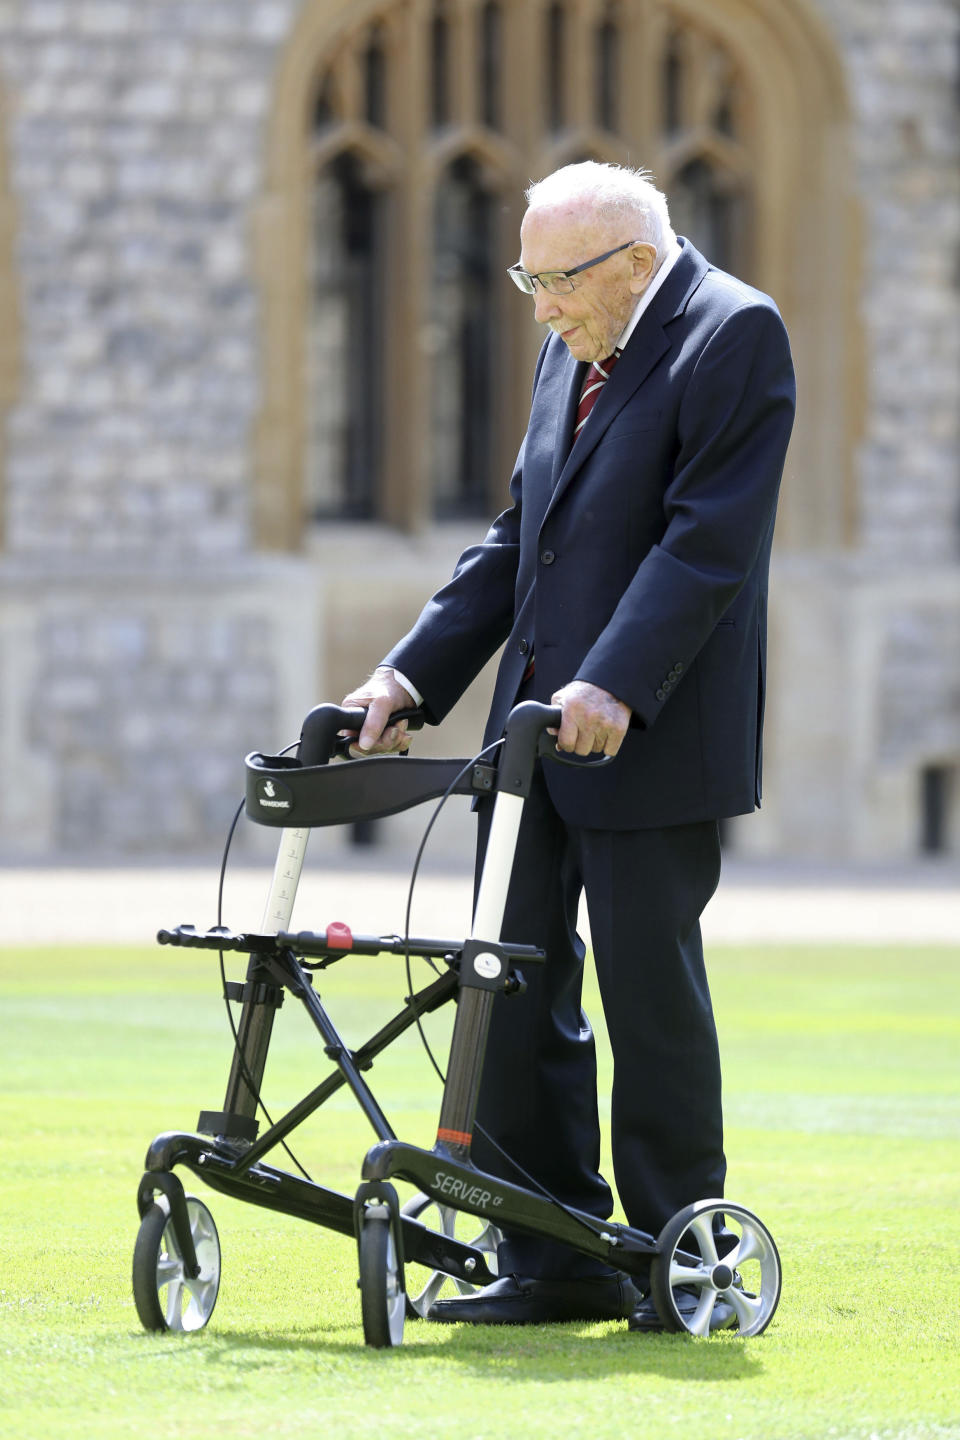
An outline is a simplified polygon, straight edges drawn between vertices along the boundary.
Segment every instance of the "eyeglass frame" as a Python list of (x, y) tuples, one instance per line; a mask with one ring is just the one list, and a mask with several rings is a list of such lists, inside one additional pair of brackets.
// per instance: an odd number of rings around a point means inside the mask
[[(639, 240), (630, 240), (604, 253), (568, 270), (532, 273), (524, 270), (519, 262), (507, 268), (507, 273), (521, 291), (531, 297), (535, 296), (538, 282), (545, 293), (562, 295), (573, 293), (576, 287), (571, 284), (569, 290), (554, 291), (542, 280), (542, 274), (569, 281), (576, 275), (608, 259), (633, 245), (646, 242)], [(524, 284), (524, 280), (530, 281), (530, 289)]]

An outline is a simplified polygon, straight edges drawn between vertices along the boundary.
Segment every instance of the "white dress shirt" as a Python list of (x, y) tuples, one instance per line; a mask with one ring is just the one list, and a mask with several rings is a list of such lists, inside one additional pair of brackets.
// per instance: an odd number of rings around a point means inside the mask
[(682, 253), (681, 245), (675, 239), (655, 275), (639, 298), (631, 316), (623, 330), (617, 343), (617, 349), (622, 351), (632, 335), (639, 320), (659, 290)]

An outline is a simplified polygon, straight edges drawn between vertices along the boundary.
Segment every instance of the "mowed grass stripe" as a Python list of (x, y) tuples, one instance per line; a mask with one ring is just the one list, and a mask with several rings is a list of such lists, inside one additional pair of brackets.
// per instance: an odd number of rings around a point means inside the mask
[[(408, 1323), (403, 1348), (375, 1353), (363, 1347), (354, 1248), (349, 1239), (215, 1195), (183, 1175), (215, 1214), (223, 1249), (222, 1291), (208, 1331), (194, 1337), (144, 1335), (133, 1310), (128, 1273), (137, 1226), (135, 1195), (147, 1143), (163, 1129), (193, 1129), (199, 1109), (220, 1106), (231, 1053), (215, 957), (199, 952), (28, 949), (0, 952), (0, 1409), (3, 1432), (28, 1437), (251, 1435), (368, 1437), (373, 1429), (476, 1440), (556, 1436), (728, 1437), (732, 1440), (955, 1440), (960, 1434), (960, 951), (954, 948), (797, 947), (715, 949), (710, 964), (724, 1063), (731, 1197), (758, 1211), (778, 1240), (784, 1263), (784, 1300), (771, 1329), (759, 1339), (630, 1336), (620, 1324), (489, 1330)], [(348, 1044), (357, 1045), (397, 1008), (406, 989), (402, 963), (346, 961), (317, 981)], [(440, 1089), (413, 1033), (379, 1060), (371, 1076), (378, 1097), (402, 1138), (431, 1143)], [(296, 1134), (295, 1149), (320, 1182), (351, 1193), (373, 1132), (345, 1093)], [(312, 1030), (289, 998), (280, 1014), (265, 1090), (275, 1114), (301, 1096), (329, 1067)], [(451, 1016), (425, 1022), (442, 1061)], [(601, 1018), (591, 978), (585, 1004), (595, 1023)], [(609, 1084), (609, 1063), (601, 1036), (601, 1085)]]

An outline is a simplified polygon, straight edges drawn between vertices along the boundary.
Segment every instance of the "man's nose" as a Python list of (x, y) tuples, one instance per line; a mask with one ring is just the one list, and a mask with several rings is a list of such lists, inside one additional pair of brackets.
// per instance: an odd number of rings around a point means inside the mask
[(557, 303), (557, 297), (544, 289), (539, 282), (535, 281), (536, 288), (534, 297), (535, 305), (535, 320), (540, 323), (547, 323), (562, 313)]

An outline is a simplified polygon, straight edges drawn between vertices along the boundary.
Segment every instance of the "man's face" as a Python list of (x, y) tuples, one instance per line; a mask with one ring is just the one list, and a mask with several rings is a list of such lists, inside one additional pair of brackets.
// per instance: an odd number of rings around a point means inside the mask
[[(655, 260), (655, 247), (642, 241), (573, 277), (574, 292), (557, 296), (536, 285), (535, 318), (559, 334), (576, 360), (595, 361), (610, 355), (640, 296), (649, 284)], [(587, 206), (528, 209), (521, 225), (521, 266), (531, 274), (570, 269), (631, 239), (625, 223), (600, 222)]]

